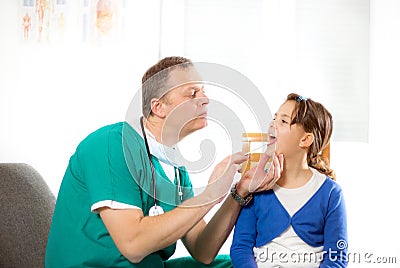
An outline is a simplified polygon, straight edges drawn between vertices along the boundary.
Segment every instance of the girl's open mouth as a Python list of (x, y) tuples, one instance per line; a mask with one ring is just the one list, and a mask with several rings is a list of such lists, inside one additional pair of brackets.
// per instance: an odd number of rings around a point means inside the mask
[(277, 139), (275, 135), (271, 134), (269, 134), (269, 140), (267, 145), (269, 146), (275, 143), (276, 143)]

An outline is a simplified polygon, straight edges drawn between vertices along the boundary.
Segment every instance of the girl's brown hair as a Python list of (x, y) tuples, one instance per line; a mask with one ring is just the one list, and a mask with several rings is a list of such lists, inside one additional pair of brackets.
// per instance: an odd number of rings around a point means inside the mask
[(287, 101), (292, 100), (297, 103), (293, 112), (291, 124), (300, 124), (306, 132), (314, 134), (314, 140), (308, 150), (307, 157), (308, 165), (314, 168), (320, 172), (330, 177), (334, 180), (336, 180), (336, 176), (334, 171), (330, 167), (329, 159), (322, 156), (322, 151), (329, 143), (333, 128), (333, 121), (330, 112), (321, 104), (308, 98), (306, 98), (294, 93), (292, 93), (287, 96)]

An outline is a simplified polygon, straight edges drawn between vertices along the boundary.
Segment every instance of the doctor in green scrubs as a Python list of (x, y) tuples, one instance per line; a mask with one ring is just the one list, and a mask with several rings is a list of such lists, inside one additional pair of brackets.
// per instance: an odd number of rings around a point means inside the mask
[[(153, 66), (144, 74), (142, 82), (142, 105), (144, 117), (140, 119), (141, 131), (136, 131), (127, 121), (100, 128), (89, 135), (79, 144), (75, 152), (71, 157), (59, 191), (47, 245), (45, 264), (47, 268), (77, 267), (232, 267), (229, 256), (217, 254), (233, 227), (241, 207), (249, 202), (252, 196), (248, 191), (251, 179), (258, 179), (262, 182), (256, 191), (269, 189), (279, 178), (284, 158), (274, 156), (273, 166), (268, 173), (258, 167), (251, 170), (232, 188), (231, 195), (225, 198), (230, 187), (235, 173), (240, 170), (240, 164), (247, 160), (247, 156), (237, 153), (226, 158), (216, 166), (208, 181), (208, 185), (201, 194), (194, 196), (192, 185), (186, 170), (167, 155), (169, 151), (173, 152), (177, 143), (186, 136), (206, 126), (207, 106), (209, 102), (201, 83), (192, 81), (199, 81), (196, 71), (190, 60), (180, 57), (169, 57), (163, 59)], [(168, 260), (175, 251), (176, 243), (180, 238), (192, 256)], [(212, 207), (225, 200), (208, 224), (202, 219)], [(267, 162), (265, 156), (261, 162)]]

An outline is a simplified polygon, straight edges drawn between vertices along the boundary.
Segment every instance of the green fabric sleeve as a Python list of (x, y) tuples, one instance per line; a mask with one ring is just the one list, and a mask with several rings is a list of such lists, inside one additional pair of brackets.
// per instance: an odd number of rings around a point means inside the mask
[[(137, 168), (143, 162), (141, 158), (141, 146), (136, 140), (128, 141), (132, 144), (128, 145), (131, 151), (128, 155), (124, 151), (122, 131), (121, 125), (115, 125), (104, 131), (98, 131), (89, 136), (84, 143), (82, 143), (79, 149), (78, 156), (81, 163), (83, 175), (86, 179), (86, 185), (90, 198), (92, 204), (105, 200), (111, 200), (136, 206), (142, 208), (141, 193), (137, 182), (141, 173), (142, 167)], [(127, 165), (126, 156), (132, 157), (135, 159), (129, 159), (130, 169)]]

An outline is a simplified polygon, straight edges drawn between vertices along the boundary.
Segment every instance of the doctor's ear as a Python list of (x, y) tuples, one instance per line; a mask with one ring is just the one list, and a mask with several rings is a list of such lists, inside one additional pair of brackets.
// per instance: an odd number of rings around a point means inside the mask
[(166, 114), (163, 104), (163, 103), (160, 99), (154, 98), (152, 99), (151, 100), (151, 110), (154, 115), (158, 117), (163, 118), (167, 115)]
[(314, 135), (311, 133), (305, 133), (301, 139), (299, 145), (299, 146), (303, 148), (310, 147), (314, 140)]

